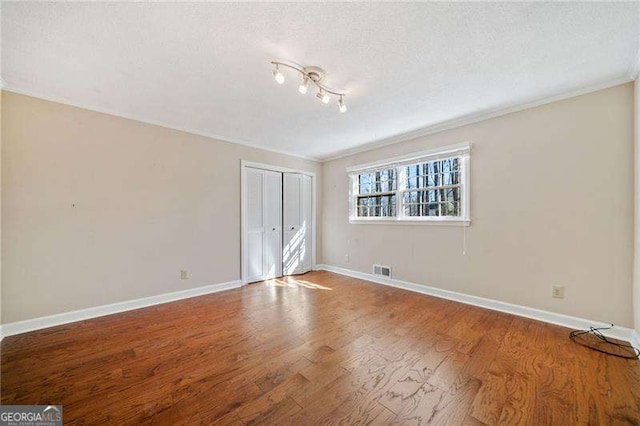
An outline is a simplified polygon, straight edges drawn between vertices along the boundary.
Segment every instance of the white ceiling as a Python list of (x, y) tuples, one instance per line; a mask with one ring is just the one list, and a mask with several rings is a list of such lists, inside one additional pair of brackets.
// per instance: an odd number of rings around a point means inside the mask
[[(519, 104), (618, 79), (629, 80), (639, 57), (639, 3), (164, 3), (88, 3), (2, 2), (2, 77), (9, 90), (228, 140), (314, 158), (325, 158), (379, 140), (463, 117)], [(327, 69), (327, 85), (347, 90), (348, 113), (340, 114), (334, 101), (328, 107), (319, 103), (311, 90), (305, 97), (297, 92), (295, 74), (284, 72), (288, 80), (281, 86), (274, 82), (269, 61), (277, 57)]]

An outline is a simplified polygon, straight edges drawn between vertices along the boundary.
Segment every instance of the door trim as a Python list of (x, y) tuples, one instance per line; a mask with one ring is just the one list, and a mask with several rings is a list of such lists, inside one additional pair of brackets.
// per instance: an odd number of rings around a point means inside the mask
[(241, 243), (240, 260), (240, 273), (242, 285), (246, 285), (247, 274), (245, 269), (247, 262), (245, 258), (246, 252), (245, 222), (246, 218), (246, 202), (245, 198), (246, 190), (246, 168), (252, 168), (285, 173), (296, 173), (311, 176), (312, 198), (312, 270), (316, 268), (316, 249), (317, 205), (317, 192), (316, 173), (304, 170), (294, 169), (250, 161), (241, 160), (241, 185), (240, 198), (241, 216), (240, 237)]

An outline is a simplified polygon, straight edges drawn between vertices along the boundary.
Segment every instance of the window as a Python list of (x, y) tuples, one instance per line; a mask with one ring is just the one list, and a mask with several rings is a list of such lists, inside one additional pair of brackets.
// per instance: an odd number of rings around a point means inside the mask
[(433, 216), (440, 217), (459, 217), (461, 212), (460, 191), (461, 187), (460, 178), (460, 157), (452, 157), (446, 159), (414, 164), (404, 167), (404, 173), (406, 177), (406, 183), (405, 188), (402, 192), (404, 211), (404, 216), (419, 217)]
[(388, 221), (461, 222), (465, 224), (469, 222), (468, 171), (470, 144), (462, 144), (410, 156), (392, 159), (387, 162), (354, 167), (347, 169), (351, 180), (350, 203), (350, 220), (354, 222), (363, 221)]
[(358, 188), (356, 204), (357, 216), (362, 217), (391, 217), (396, 216), (397, 180), (395, 169), (384, 169), (371, 172), (363, 173), (358, 175)]

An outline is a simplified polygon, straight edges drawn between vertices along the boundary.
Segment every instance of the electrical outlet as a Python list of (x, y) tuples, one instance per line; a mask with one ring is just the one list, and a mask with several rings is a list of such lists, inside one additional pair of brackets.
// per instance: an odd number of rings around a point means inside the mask
[(349, 254), (345, 254), (345, 263), (349, 263)]
[(563, 286), (552, 286), (552, 297), (555, 298), (563, 299), (565, 295), (565, 287)]
[(189, 278), (189, 274), (188, 270), (181, 270), (180, 272), (180, 276), (181, 280), (188, 280)]

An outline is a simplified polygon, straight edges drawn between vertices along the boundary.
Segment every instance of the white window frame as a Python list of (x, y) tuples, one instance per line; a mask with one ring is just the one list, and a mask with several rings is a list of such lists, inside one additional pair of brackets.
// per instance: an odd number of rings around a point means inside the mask
[[(470, 160), (471, 142), (466, 142), (392, 158), (383, 161), (352, 166), (346, 169), (349, 181), (349, 223), (368, 224), (420, 224), (466, 226), (470, 226)], [(461, 189), (461, 216), (404, 216), (402, 193), (407, 189), (400, 184), (406, 181), (404, 174), (404, 167), (414, 164), (428, 162), (457, 156), (461, 161), (460, 175)], [(395, 190), (396, 198), (396, 217), (359, 217), (356, 213), (356, 200), (358, 193), (358, 175), (386, 168), (395, 168), (397, 181)]]

